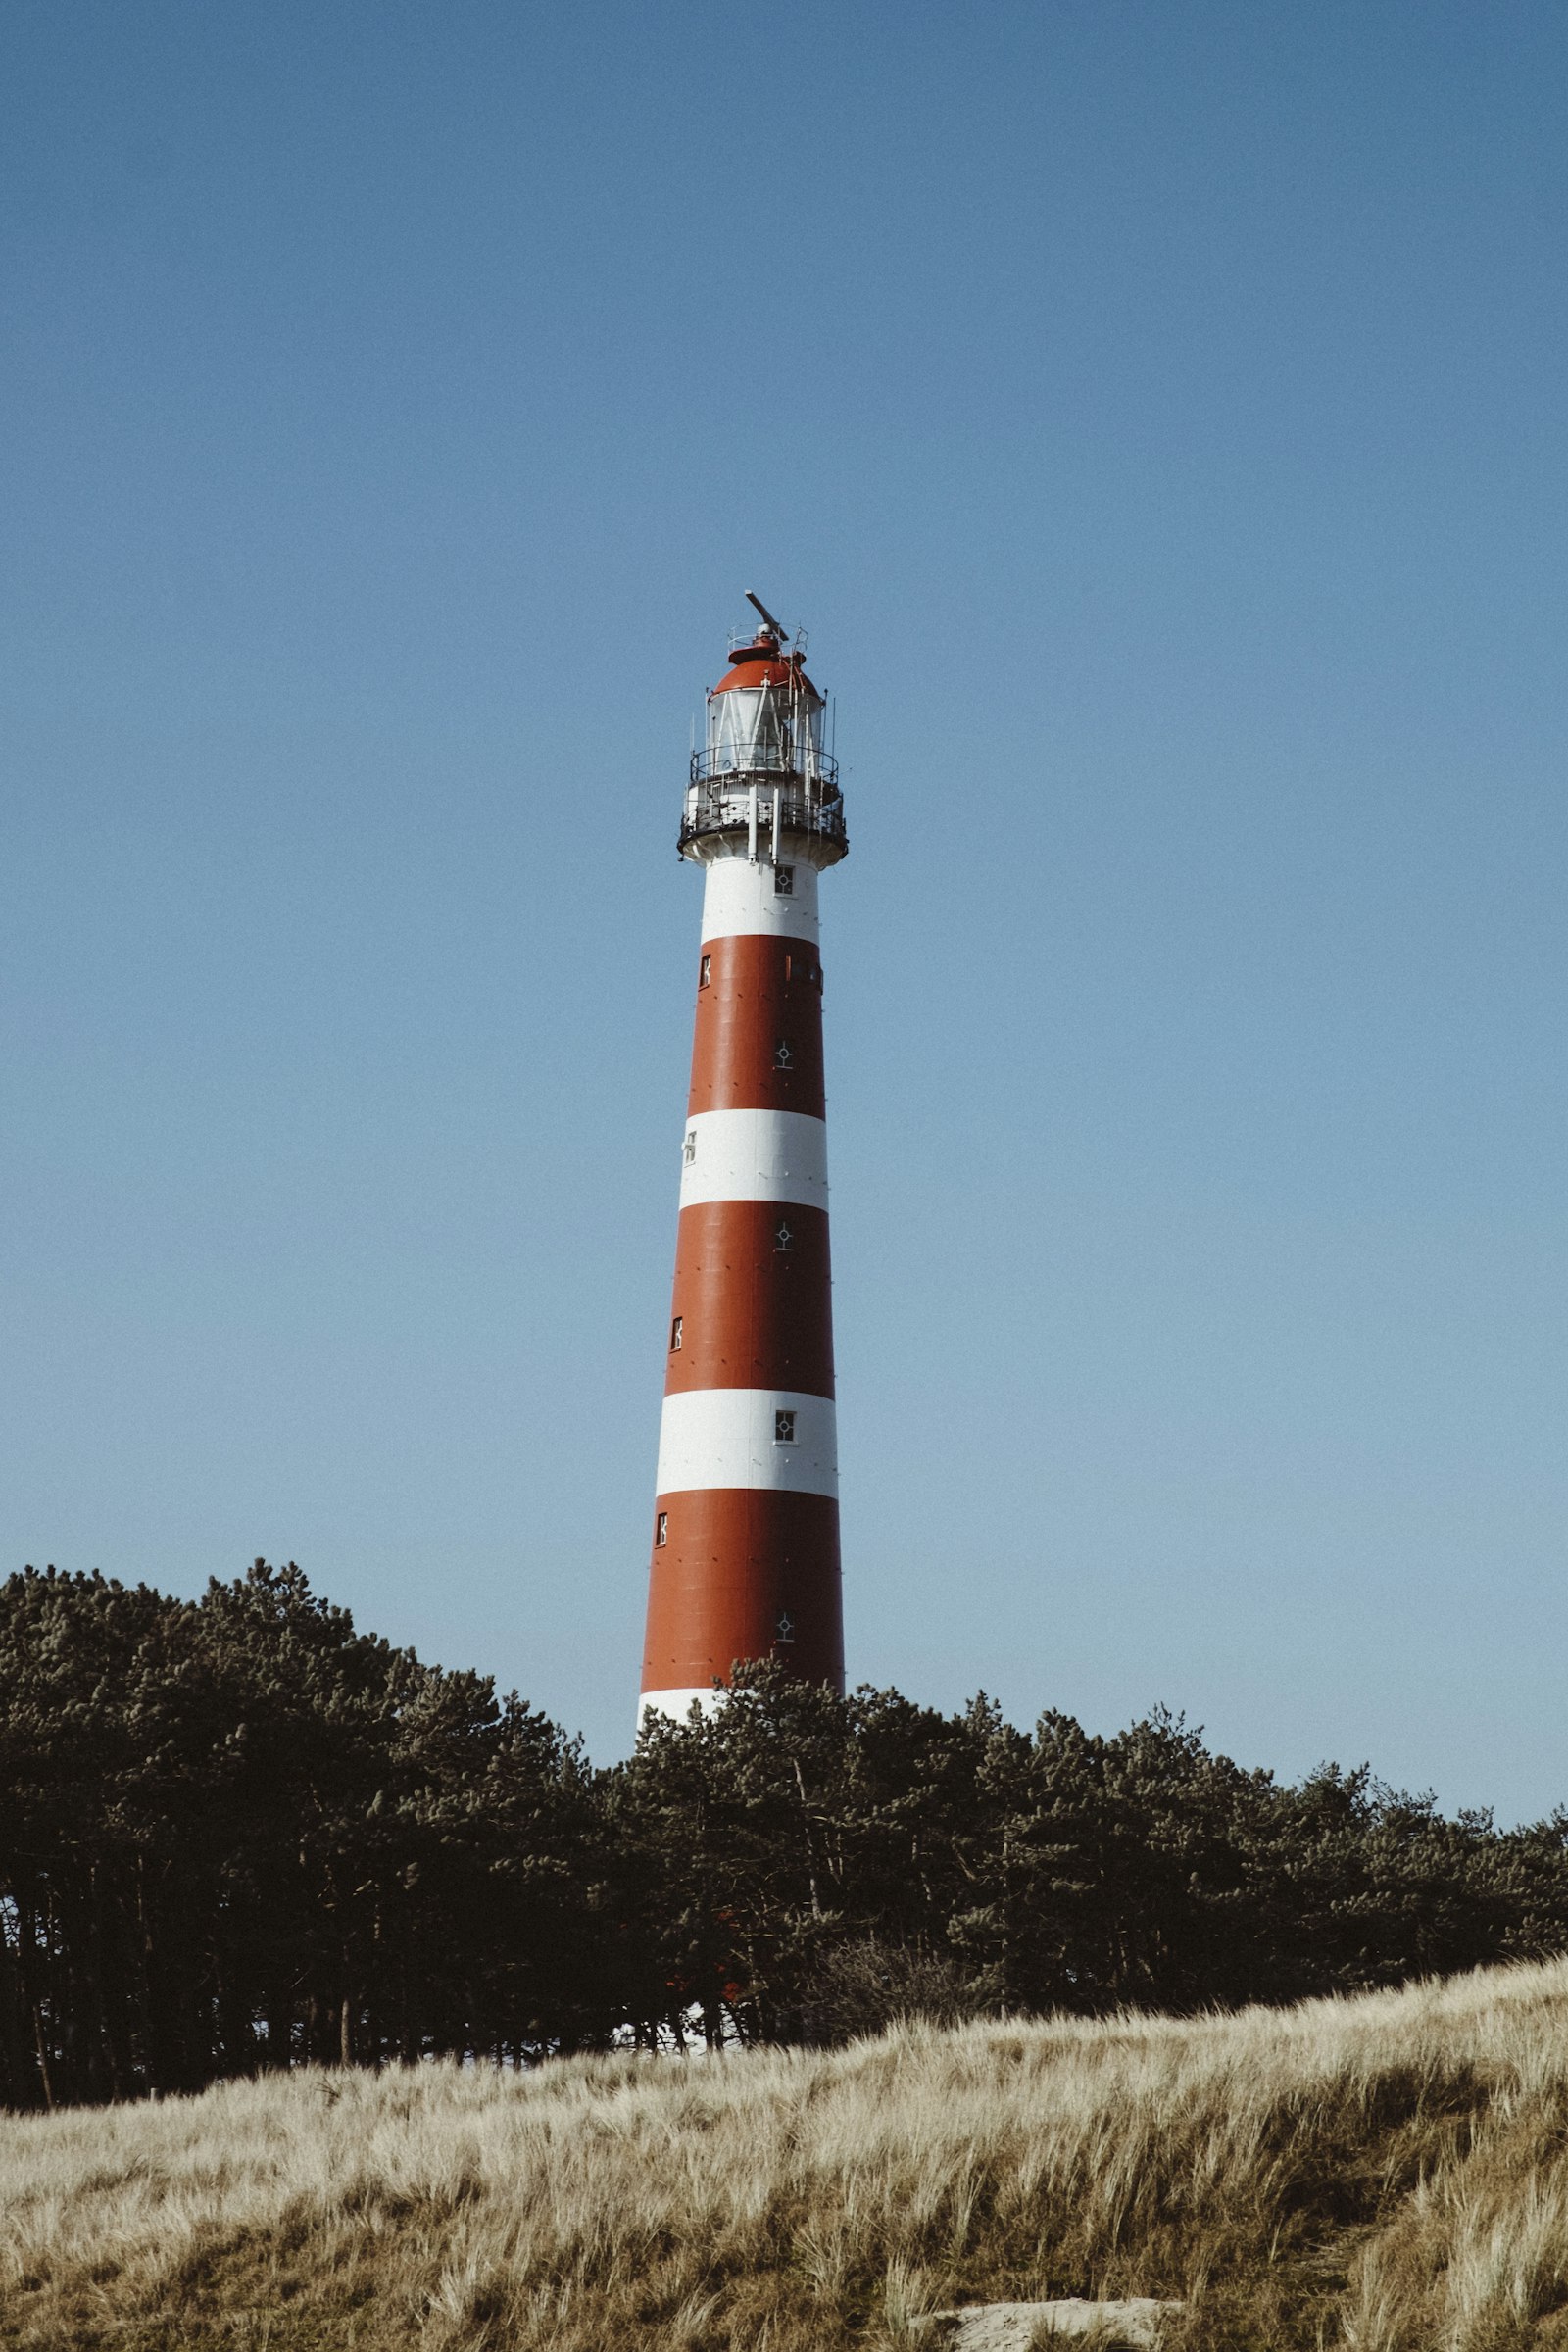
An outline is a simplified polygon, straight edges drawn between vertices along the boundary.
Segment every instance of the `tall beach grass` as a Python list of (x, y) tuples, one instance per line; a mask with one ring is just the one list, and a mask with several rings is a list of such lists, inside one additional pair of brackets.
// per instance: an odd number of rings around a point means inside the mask
[(41, 2347), (268, 2347), (270, 2352), (388, 2348), (800, 2352), (939, 2341), (924, 2315), (956, 2302), (1073, 2295), (1181, 2298), (1172, 2344), (1406, 2352), (1502, 2352), (1568, 2344), (1568, 1961), (1294, 2008), (1204, 2018), (906, 2027), (840, 2051), (570, 2059), (523, 2075), (434, 2065), (370, 2074), (318, 2071), (222, 2085), (193, 2099), (0, 2120), (0, 2343)]

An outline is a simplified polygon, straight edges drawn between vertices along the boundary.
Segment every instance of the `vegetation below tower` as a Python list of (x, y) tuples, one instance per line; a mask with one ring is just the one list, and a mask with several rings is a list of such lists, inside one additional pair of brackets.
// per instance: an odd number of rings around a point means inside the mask
[(18, 2110), (184, 2090), (301, 2065), (472, 2057), (521, 2065), (553, 2054), (738, 2043), (833, 2045), (911, 2013), (937, 2020), (1282, 2003), (1568, 1950), (1568, 1816), (1510, 1832), (1328, 1766), (1294, 1788), (1214, 1755), (1181, 1723), (1158, 1716), (1103, 1740), (1055, 1713), (1020, 1733), (983, 1699), (949, 1717), (888, 1691), (834, 1695), (758, 1671), (709, 1723), (656, 1728), (627, 1764), (598, 1773), (549, 1721), (474, 1674), (443, 1672), (358, 1631), (300, 1575), (261, 1565), (191, 1603), (105, 1580), (29, 1572), (0, 1584), (0, 2102)]

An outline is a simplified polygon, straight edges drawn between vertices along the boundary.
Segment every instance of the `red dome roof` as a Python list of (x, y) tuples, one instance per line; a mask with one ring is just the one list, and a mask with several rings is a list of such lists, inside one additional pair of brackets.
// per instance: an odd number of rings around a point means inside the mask
[(797, 676), (806, 692), (813, 701), (824, 700), (801, 667), (801, 656), (783, 656), (777, 638), (765, 629), (760, 629), (751, 645), (735, 650), (732, 656), (733, 666), (711, 691), (716, 694), (736, 689), (757, 689), (769, 686), (786, 686)]

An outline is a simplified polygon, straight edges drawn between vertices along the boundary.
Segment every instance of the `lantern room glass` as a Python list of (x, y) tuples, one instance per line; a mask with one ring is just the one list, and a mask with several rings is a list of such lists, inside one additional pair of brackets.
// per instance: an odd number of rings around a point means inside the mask
[(814, 770), (821, 752), (823, 704), (812, 693), (781, 685), (756, 688), (733, 688), (710, 694), (708, 704), (708, 771), (710, 775), (736, 771), (798, 772), (804, 761)]

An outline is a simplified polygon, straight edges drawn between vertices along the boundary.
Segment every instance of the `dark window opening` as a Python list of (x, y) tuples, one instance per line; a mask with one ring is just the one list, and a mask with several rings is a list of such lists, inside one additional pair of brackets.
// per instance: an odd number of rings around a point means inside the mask
[(795, 1055), (791, 1041), (786, 1038), (781, 1038), (776, 1041), (775, 1054), (775, 1067), (784, 1070), (791, 1069), (794, 1065)]
[(783, 1611), (776, 1620), (775, 1633), (778, 1642), (784, 1643), (794, 1642), (795, 1635), (795, 1623), (789, 1611)]
[(794, 875), (794, 865), (775, 864), (774, 869), (774, 895), (788, 896), (793, 895)]
[(706, 988), (710, 985), (711, 974), (711, 956), (704, 954), (701, 958), (700, 969), (700, 988)]
[(779, 1224), (775, 1232), (775, 1250), (779, 1251), (788, 1251), (793, 1249), (794, 1237), (791, 1227), (786, 1221)]
[(796, 1444), (796, 1411), (790, 1410), (775, 1410), (775, 1444)]
[(656, 1525), (656, 1546), (662, 1547), (667, 1544), (667, 1532), (668, 1514), (661, 1511), (657, 1516)]
[(685, 1140), (683, 1150), (684, 1160), (687, 1165), (694, 1164), (697, 1151), (697, 1134), (695, 1129), (688, 1131)]
[(678, 1351), (682, 1348), (683, 1335), (683, 1316), (675, 1315), (671, 1321), (670, 1351)]

